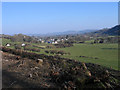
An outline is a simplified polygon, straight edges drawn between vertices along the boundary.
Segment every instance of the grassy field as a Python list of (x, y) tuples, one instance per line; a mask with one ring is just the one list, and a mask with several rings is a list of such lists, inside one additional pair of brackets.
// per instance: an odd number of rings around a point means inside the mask
[[(63, 57), (75, 59), (80, 61), (85, 62), (95, 63), (109, 67), (111, 67), (115, 69), (118, 69), (118, 44), (76, 44), (72, 47), (64, 48), (61, 49), (67, 52), (69, 52), (72, 54), (70, 55), (64, 55)], [(85, 57), (78, 57), (80, 56), (87, 56)], [(95, 59), (96, 58), (98, 59)]]
[[(118, 69), (118, 44), (89, 44), (88, 42), (85, 44), (74, 44), (74, 46), (72, 47), (60, 48), (44, 49), (39, 49), (42, 51), (38, 52), (35, 52), (41, 54), (47, 54), (43, 51), (48, 50), (62, 50), (66, 52), (70, 52), (72, 54), (68, 55), (68, 54), (61, 56), (62, 57), (69, 58), (81, 61), (82, 62), (87, 62), (99, 64), (107, 67), (112, 67), (114, 69)], [(4, 39), (2, 41), (4, 46), (7, 43), (15, 44), (19, 44), (23, 42), (11, 42), (10, 40)], [(31, 45), (43, 46), (42, 47), (49, 45), (47, 44), (37, 44), (31, 43)], [(12, 45), (10, 48), (14, 48)], [(80, 57), (80, 56), (84, 56), (85, 57)], [(32, 46), (31, 48), (33, 48)], [(48, 53), (47, 55), (49, 55)]]
[[(72, 54), (68, 55), (68, 54), (61, 56), (62, 57), (73, 59), (81, 61), (81, 62), (94, 63), (106, 66), (107, 67), (111, 67), (117, 70), (118, 68), (118, 44), (74, 44), (74, 46), (72, 47), (63, 48), (49, 49), (45, 49), (41, 50), (40, 54), (41, 53), (47, 54), (43, 51), (46, 50), (62, 50), (66, 52), (70, 52)], [(85, 57), (80, 57), (80, 56), (84, 56)]]

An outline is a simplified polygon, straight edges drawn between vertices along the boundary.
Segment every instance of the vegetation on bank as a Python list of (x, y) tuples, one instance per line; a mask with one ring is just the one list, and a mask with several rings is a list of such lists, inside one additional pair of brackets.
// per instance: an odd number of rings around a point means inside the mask
[[(44, 69), (45, 67), (48, 73), (45, 76), (51, 80), (48, 82), (52, 82), (54, 83), (62, 89), (75, 89), (94, 88), (103, 88), (101, 89), (112, 88), (110, 89), (119, 88), (120, 86), (120, 82), (119, 73), (120, 73), (119, 71), (108, 68), (102, 66), (97, 64), (87, 63), (83, 63), (75, 60), (64, 58), (62, 58), (58, 56), (49, 56), (42, 54), (38, 54), (30, 52), (27, 52), (23, 50), (17, 50), (4, 47), (3, 46), (2, 51), (14, 54), (20, 56), (20, 57), (16, 57), (16, 59), (19, 63), (17, 64), (19, 67), (19, 64), (24, 66), (21, 66), (21, 68), (24, 68), (22, 72), (22, 75), (25, 69), (27, 70), (30, 69), (31, 72), (29, 77), (32, 80), (37, 80), (34, 78), (38, 78), (39, 74), (40, 75), (42, 74), (38, 71)], [(29, 68), (27, 65), (27, 69), (26, 67), (26, 63), (25, 63), (27, 60), (21, 63), (20, 62), (19, 60), (21, 57), (21, 59), (25, 58), (29, 58), (35, 61), (33, 65), (32, 63)], [(31, 66), (39, 68), (38, 70), (34, 69), (34, 73), (33, 70), (31, 71)], [(40, 87), (39, 83), (37, 86)], [(36, 61), (36, 65), (35, 63)], [(43, 71), (42, 73), (44, 73)], [(34, 74), (35, 73), (37, 74)]]

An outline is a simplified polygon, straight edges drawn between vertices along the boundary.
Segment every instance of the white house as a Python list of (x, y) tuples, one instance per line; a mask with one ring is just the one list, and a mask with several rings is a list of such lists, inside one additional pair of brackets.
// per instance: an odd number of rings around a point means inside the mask
[(44, 43), (43, 39), (41, 42)]
[(39, 41), (42, 41), (42, 39), (39, 39)]
[(25, 44), (23, 42), (21, 46), (25, 46)]
[(69, 39), (64, 39), (67, 41)]
[(11, 46), (9, 45), (11, 44), (6, 44), (7, 47)]
[(51, 43), (53, 44), (57, 44), (59, 42), (55, 41), (53, 42)]
[(26, 36), (23, 37), (26, 38)]
[(56, 40), (59, 42), (60, 42), (60, 39)]
[(54, 43), (57, 44), (59, 42), (55, 41)]
[(52, 44), (55, 44), (53, 41)]

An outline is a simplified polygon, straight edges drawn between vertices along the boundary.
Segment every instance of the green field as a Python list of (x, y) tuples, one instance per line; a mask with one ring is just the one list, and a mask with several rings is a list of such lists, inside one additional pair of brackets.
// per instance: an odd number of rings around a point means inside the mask
[[(75, 59), (80, 61), (85, 62), (95, 63), (109, 67), (111, 67), (115, 69), (118, 69), (118, 44), (92, 44), (94, 45), (90, 44), (76, 44), (72, 47), (65, 48), (61, 49), (67, 52), (69, 52), (72, 54), (70, 55), (65, 55), (64, 57)], [(87, 56), (85, 57), (77, 57), (79, 56)], [(98, 59), (95, 59), (96, 56)]]
[[(112, 68), (117, 70), (118, 68), (118, 44), (92, 44), (86, 43), (84, 44), (74, 44), (74, 46), (73, 47), (59, 48), (45, 49), (41, 49), (41, 51), (40, 52), (36, 52), (36, 53), (45, 54), (47, 54), (43, 51), (48, 50), (62, 50), (66, 52), (70, 52), (71, 53), (70, 55), (66, 54), (68, 55), (61, 55), (61, 57), (63, 57), (73, 59), (78, 60), (82, 62), (87, 62), (99, 64), (107, 67), (112, 67)], [(3, 45), (5, 45), (7, 43), (15, 44), (16, 43), (22, 43), (20, 42), (11, 42), (10, 40), (4, 39), (3, 40)], [(44, 47), (45, 46), (49, 44), (37, 44), (31, 43), (31, 45), (35, 45)], [(12, 45), (10, 48), (14, 48)], [(80, 56), (86, 56), (84, 57), (78, 57)]]
[[(60, 57), (63, 57), (73, 59), (78, 60), (82, 62), (96, 63), (97, 64), (103, 65), (107, 67), (112, 67), (114, 69), (118, 69), (118, 44), (74, 44), (74, 46), (73, 47), (61, 48), (49, 49), (45, 49), (41, 50), (40, 54), (41, 53), (47, 54), (43, 51), (46, 50), (62, 50), (66, 52), (70, 52), (72, 54), (68, 55), (64, 55)], [(78, 57), (80, 56), (86, 56), (84, 57)], [(96, 58), (98, 59), (95, 59)]]

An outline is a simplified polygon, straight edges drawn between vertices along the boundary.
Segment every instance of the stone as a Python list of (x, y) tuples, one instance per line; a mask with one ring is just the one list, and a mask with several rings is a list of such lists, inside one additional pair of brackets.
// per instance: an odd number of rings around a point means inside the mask
[(43, 62), (43, 60), (42, 59), (38, 59), (36, 62), (39, 64), (42, 64)]
[(82, 63), (84, 69), (87, 69), (86, 65), (84, 64), (86, 63)]
[(35, 69), (39, 69), (39, 67), (35, 67)]
[(85, 73), (86, 75), (91, 77), (91, 75), (90, 71), (87, 70)]
[(110, 88), (112, 87), (109, 83), (105, 82), (105, 83), (109, 89)]
[(32, 74), (29, 74), (29, 77), (32, 77)]
[(4, 60), (7, 61), (9, 60)]
[(101, 81), (99, 79), (95, 79), (94, 82), (96, 83), (97, 81), (97, 83)]

